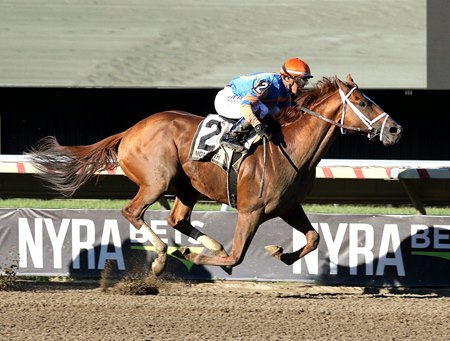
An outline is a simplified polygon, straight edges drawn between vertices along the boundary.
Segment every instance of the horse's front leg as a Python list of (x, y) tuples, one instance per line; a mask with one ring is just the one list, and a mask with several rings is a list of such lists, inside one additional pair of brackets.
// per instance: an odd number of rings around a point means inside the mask
[(190, 219), (192, 211), (192, 207), (195, 205), (196, 196), (186, 197), (186, 193), (183, 202), (177, 197), (176, 198), (168, 219), (168, 224), (185, 235), (190, 237), (196, 240), (212, 252), (217, 256), (223, 257), (228, 255), (225, 250), (223, 246), (218, 242), (196, 228), (190, 223)]
[(245, 214), (239, 213), (237, 224), (234, 235), (233, 240), (232, 248), (229, 255), (223, 256), (213, 256), (201, 253), (191, 253), (188, 248), (182, 252), (182, 256), (186, 259), (198, 265), (228, 266), (232, 267), (240, 264), (243, 260), (253, 237), (256, 232), (259, 225), (259, 213), (254, 212), (249, 214)]
[[(168, 220), (168, 223), (175, 229), (199, 242), (216, 256), (221, 257), (226, 257), (228, 255), (223, 246), (217, 241), (196, 228), (190, 223), (191, 212), (196, 200), (196, 196), (194, 195), (187, 197), (185, 192), (182, 202), (178, 197), (176, 198)], [(184, 258), (183, 254), (188, 252), (185, 247), (180, 250), (177, 250), (172, 253), (173, 256)], [(231, 267), (223, 266), (223, 270), (229, 274), (232, 272)]]
[(291, 266), (294, 262), (303, 257), (317, 248), (319, 243), (320, 237), (318, 233), (311, 224), (302, 207), (298, 206), (297, 208), (281, 216), (283, 220), (295, 229), (303, 233), (306, 237), (306, 244), (298, 250), (288, 253), (283, 253), (283, 248), (279, 246), (273, 245), (266, 246), (265, 249), (269, 254), (276, 258), (281, 260), (284, 263)]

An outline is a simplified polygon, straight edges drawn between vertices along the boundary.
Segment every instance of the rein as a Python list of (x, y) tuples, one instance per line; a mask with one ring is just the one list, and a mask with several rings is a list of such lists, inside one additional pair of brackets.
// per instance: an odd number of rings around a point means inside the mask
[(320, 119), (335, 126), (339, 127), (342, 129), (353, 131), (360, 133), (363, 133), (367, 131), (360, 128), (353, 127), (349, 126), (336, 122), (313, 111), (305, 107), (301, 106), (300, 109), (304, 112), (312, 116)]
[(267, 138), (263, 137), (263, 169), (260, 184), (259, 192), (258, 197), (261, 198), (262, 196), (265, 180), (266, 162), (266, 156), (267, 152), (266, 147), (266, 139)]

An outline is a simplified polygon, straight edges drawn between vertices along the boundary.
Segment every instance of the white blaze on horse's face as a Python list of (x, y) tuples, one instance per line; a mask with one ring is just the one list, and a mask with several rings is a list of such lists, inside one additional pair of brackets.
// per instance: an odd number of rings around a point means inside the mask
[[(341, 86), (339, 86), (339, 93), (343, 104), (342, 108), (341, 124), (344, 124), (348, 106), (365, 126), (367, 130), (367, 137), (371, 140), (378, 136), (381, 142), (386, 146), (387, 146), (397, 143), (401, 137), (402, 127), (399, 125), (371, 99), (360, 91), (362, 98), (356, 106), (350, 99), (351, 95), (358, 90), (357, 85), (353, 83), (351, 77), (349, 79), (353, 86), (346, 95)], [(346, 130), (341, 127), (341, 133), (345, 134)]]

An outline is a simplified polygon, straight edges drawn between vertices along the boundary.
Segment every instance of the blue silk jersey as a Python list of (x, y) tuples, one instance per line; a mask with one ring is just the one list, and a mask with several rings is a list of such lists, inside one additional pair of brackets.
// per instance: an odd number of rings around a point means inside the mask
[(229, 85), (231, 86), (234, 94), (243, 98), (241, 105), (253, 105), (260, 101), (270, 108), (276, 107), (281, 108), (286, 107), (291, 105), (291, 97), (283, 82), (280, 74), (276, 73), (255, 73), (253, 74), (241, 76), (232, 80)]

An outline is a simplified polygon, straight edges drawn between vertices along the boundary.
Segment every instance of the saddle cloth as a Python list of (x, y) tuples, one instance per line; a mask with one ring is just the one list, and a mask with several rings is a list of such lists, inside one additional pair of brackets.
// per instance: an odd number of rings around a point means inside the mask
[(220, 143), (222, 136), (229, 131), (233, 123), (228, 121), (216, 114), (210, 114), (200, 123), (195, 134), (192, 142), (189, 156), (191, 160), (198, 161), (210, 161), (220, 167), (227, 172), (227, 187), (228, 201), (231, 207), (237, 208), (237, 183), (239, 168), (249, 149), (258, 136), (252, 131), (244, 144), (245, 149), (241, 152), (237, 153), (233, 150), (227, 147), (221, 146)]
[[(231, 156), (233, 151), (220, 145), (220, 142), (223, 135), (229, 131), (233, 123), (216, 114), (209, 114), (199, 125), (192, 141), (189, 158), (195, 161), (210, 161), (226, 171), (230, 169)], [(250, 136), (250, 138), (245, 142), (244, 147), (248, 150), (257, 136)], [(248, 151), (243, 151), (245, 155)]]

